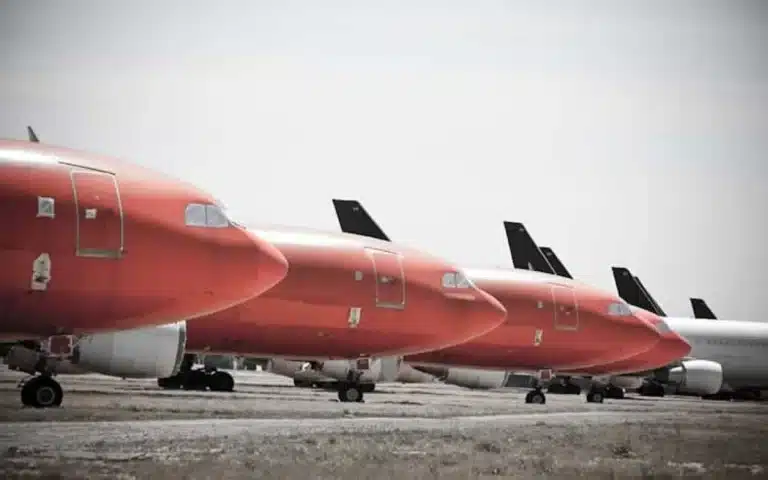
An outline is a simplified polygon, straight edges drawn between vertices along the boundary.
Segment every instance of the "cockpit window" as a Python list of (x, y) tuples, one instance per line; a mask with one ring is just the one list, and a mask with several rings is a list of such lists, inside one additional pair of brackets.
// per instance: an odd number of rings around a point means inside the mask
[(619, 316), (628, 316), (632, 315), (632, 311), (628, 305), (624, 303), (617, 302), (615, 303), (611, 303), (608, 310), (610, 315)]
[(448, 272), (443, 275), (442, 284), (444, 288), (470, 288), (472, 284), (469, 280), (463, 273), (459, 272)]
[(224, 228), (230, 226), (230, 222), (219, 206), (209, 204), (207, 205), (201, 204), (190, 204), (186, 207), (185, 214), (185, 225), (190, 226), (213, 228)]
[(185, 224), (188, 226), (193, 226), (206, 227), (206, 213), (205, 206), (200, 204), (190, 204), (186, 207), (185, 216)]
[(218, 206), (214, 205), (206, 205), (206, 225), (210, 227), (217, 228), (229, 227), (229, 221), (225, 214)]

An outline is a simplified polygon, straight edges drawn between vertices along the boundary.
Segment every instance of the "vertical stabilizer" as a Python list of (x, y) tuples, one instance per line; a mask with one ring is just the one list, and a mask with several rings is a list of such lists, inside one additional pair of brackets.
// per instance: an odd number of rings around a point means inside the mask
[(690, 300), (694, 314), (695, 318), (702, 319), (717, 319), (716, 315), (712, 311), (704, 300), (699, 298), (691, 298)]

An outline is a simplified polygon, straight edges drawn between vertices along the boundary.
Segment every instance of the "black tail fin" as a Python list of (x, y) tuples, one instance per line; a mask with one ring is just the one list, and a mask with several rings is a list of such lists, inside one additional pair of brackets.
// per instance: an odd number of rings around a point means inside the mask
[(387, 241), (391, 241), (388, 237), (358, 201), (354, 200), (347, 200), (333, 199), (334, 208), (342, 231), (346, 233), (355, 234)]
[(532, 238), (522, 223), (505, 221), (504, 223), (508, 244), (512, 258), (514, 267), (518, 269), (525, 269), (552, 274), (556, 274), (554, 269)]
[(666, 316), (663, 312), (648, 294), (641, 282), (635, 277), (631, 273), (627, 268), (621, 267), (612, 267), (613, 275), (619, 296), (628, 303), (634, 306), (654, 313), (660, 316)]
[(716, 315), (712, 311), (704, 300), (699, 298), (691, 298), (690, 300), (694, 314), (695, 318), (702, 319), (717, 319)]
[(635, 282), (640, 290), (641, 295), (643, 295), (648, 303), (653, 306), (652, 312), (660, 316), (665, 317), (667, 316), (665, 312), (651, 295), (637, 276), (634, 277)]
[(569, 272), (551, 248), (542, 246), (541, 245), (540, 249), (549, 263), (552, 267), (556, 275), (567, 278), (573, 279), (572, 275)]
[(27, 126), (27, 129), (29, 142), (36, 143), (40, 143), (38, 138), (31, 126)]

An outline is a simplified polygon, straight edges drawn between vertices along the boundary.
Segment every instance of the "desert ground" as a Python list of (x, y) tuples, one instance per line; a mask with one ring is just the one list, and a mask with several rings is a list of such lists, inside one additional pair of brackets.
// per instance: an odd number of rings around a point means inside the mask
[(722, 402), (680, 397), (658, 399), (630, 396), (623, 400), (606, 400), (604, 404), (587, 404), (583, 396), (549, 395), (547, 405), (524, 405), (525, 389), (475, 391), (439, 384), (382, 384), (360, 404), (339, 403), (334, 392), (294, 388), (290, 379), (259, 372), (233, 371), (237, 384), (235, 393), (162, 391), (153, 380), (123, 380), (98, 375), (58, 376), (66, 392), (62, 408), (44, 410), (21, 407), (17, 382), (25, 376), (1, 366), (0, 371), (0, 478), (218, 479), (275, 478), (371, 479), (564, 478), (671, 478), (685, 476), (704, 478), (768, 478), (768, 402)]

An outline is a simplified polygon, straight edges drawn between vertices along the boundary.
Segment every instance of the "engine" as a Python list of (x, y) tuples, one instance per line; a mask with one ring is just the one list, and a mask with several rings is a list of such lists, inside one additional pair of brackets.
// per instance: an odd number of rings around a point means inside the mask
[(186, 321), (181, 321), (173, 324), (107, 333), (82, 336), (75, 346), (72, 355), (71, 361), (74, 366), (98, 373), (126, 378), (163, 378), (172, 376), (178, 373), (183, 357), (186, 341)]
[(622, 388), (628, 390), (635, 390), (641, 387), (644, 381), (644, 377), (636, 376), (623, 375), (621, 376), (614, 376), (610, 377), (609, 383), (616, 387)]
[(691, 360), (687, 361), (683, 361), (681, 366), (670, 368), (667, 372), (660, 374), (656, 374), (657, 378), (661, 376), (660, 380), (670, 382), (678, 385), (678, 391), (682, 393), (686, 393), (698, 395), (711, 395), (717, 393), (721, 389), (723, 382), (723, 373), (721, 364), (712, 361), (704, 360)]
[(10, 368), (33, 374), (39, 371), (68, 374), (98, 373), (125, 378), (138, 378), (167, 377), (175, 375), (178, 371), (183, 358), (186, 341), (186, 322), (182, 321), (173, 324), (137, 329), (87, 335), (81, 336), (77, 341), (74, 336), (64, 335), (52, 337), (41, 343), (43, 351), (39, 351), (20, 345), (15, 346), (8, 352), (7, 361)]
[(279, 375), (293, 378), (296, 372), (300, 371), (304, 362), (281, 359), (282, 358), (271, 358), (267, 364), (266, 371)]
[(493, 389), (503, 387), (506, 383), (509, 373), (505, 371), (483, 370), (477, 369), (455, 368), (450, 368), (444, 380), (446, 383), (474, 389)]
[(408, 364), (403, 362), (400, 367), (398, 374), (395, 381), (403, 383), (428, 383), (437, 381), (436, 377), (432, 375), (414, 368)]

